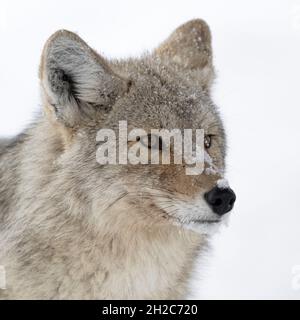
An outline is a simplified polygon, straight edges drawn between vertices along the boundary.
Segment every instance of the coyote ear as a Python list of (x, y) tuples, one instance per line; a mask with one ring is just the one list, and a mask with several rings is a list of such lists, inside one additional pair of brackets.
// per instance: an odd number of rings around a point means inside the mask
[(117, 97), (121, 95), (126, 91), (127, 85), (127, 81), (114, 73), (111, 69), (106, 61), (86, 44), (80, 37), (70, 31), (61, 30), (52, 35), (47, 42), (43, 51), (40, 68), (40, 77), (43, 93), (47, 106), (55, 112), (56, 118), (64, 121), (68, 126), (72, 126), (76, 125), (83, 114), (92, 116), (92, 110), (105, 110), (114, 103)]
[(169, 37), (166, 41), (165, 41), (155, 50), (154, 54), (162, 58), (168, 59), (169, 61), (173, 62), (185, 70), (187, 70), (193, 73), (202, 86), (209, 87), (214, 77), (214, 71), (212, 61), (211, 33), (209, 27), (205, 21), (199, 19), (195, 19), (184, 24), (177, 28)]

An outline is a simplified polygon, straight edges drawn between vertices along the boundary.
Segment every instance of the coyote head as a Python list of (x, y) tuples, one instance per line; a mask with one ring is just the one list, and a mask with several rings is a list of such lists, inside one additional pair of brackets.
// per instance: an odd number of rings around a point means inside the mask
[[(173, 224), (191, 227), (205, 233), (215, 227), (232, 208), (235, 200), (235, 194), (223, 180), (225, 151), (225, 139), (223, 127), (216, 107), (210, 98), (210, 90), (214, 77), (212, 61), (211, 34), (208, 25), (203, 20), (193, 20), (181, 26), (172, 33), (168, 39), (152, 52), (145, 54), (140, 59), (108, 60), (98, 54), (75, 34), (64, 30), (56, 32), (46, 43), (42, 56), (40, 74), (45, 120), (53, 130), (53, 136), (56, 142), (56, 150), (59, 154), (56, 163), (65, 179), (72, 182), (69, 191), (86, 203), (93, 219), (99, 219), (104, 223), (112, 220), (115, 225), (130, 223), (129, 217), (134, 215), (136, 224), (150, 225)], [(127, 121), (128, 129), (141, 128), (147, 133), (146, 142), (152, 129), (204, 129), (205, 169), (201, 175), (186, 175), (186, 163), (178, 164), (152, 164), (102, 165), (96, 162), (97, 143), (96, 138), (98, 130), (105, 128), (118, 130), (119, 121)], [(145, 148), (155, 148), (162, 153), (160, 143), (149, 143), (144, 144)], [(140, 137), (144, 142), (146, 137)]]

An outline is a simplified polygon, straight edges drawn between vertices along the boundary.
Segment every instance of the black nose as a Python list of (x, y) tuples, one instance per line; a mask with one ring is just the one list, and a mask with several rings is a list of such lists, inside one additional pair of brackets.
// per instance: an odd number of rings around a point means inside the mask
[(211, 190), (204, 195), (205, 199), (214, 212), (219, 215), (223, 215), (228, 212), (233, 208), (236, 198), (235, 194), (232, 189), (228, 188), (226, 188), (222, 189), (216, 186)]

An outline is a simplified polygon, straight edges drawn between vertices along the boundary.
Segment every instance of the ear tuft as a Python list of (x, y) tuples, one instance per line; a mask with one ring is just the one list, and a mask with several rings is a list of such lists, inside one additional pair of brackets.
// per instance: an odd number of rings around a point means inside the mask
[(52, 35), (47, 42), (43, 51), (40, 68), (40, 79), (44, 95), (48, 103), (56, 108), (62, 116), (65, 110), (77, 110), (84, 105), (102, 106), (106, 108), (114, 103), (116, 99), (126, 91), (127, 87), (127, 81), (116, 74), (113, 71), (105, 60), (85, 43), (80, 37), (73, 33), (65, 30), (61, 30)]
[(205, 78), (209, 82), (213, 79), (214, 73), (212, 62), (212, 57), (211, 34), (209, 27), (205, 21), (200, 19), (195, 19), (184, 24), (179, 27), (170, 35), (168, 39), (161, 44), (155, 51), (154, 54), (160, 57), (176, 64), (186, 70), (203, 70), (202, 74), (206, 74)]

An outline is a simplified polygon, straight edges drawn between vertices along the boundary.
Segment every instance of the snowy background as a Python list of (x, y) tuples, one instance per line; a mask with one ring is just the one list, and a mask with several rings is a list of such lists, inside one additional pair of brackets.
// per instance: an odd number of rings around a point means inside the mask
[(140, 1), (87, 0), (81, 1), (32, 1), (0, 0), (0, 92), (1, 96), (0, 117), (0, 136), (9, 136), (20, 132), (40, 106), (37, 74), (41, 50), (46, 39), (57, 29), (64, 28), (75, 31), (92, 46), (108, 57), (122, 57), (130, 55), (138, 55), (147, 49), (152, 49), (180, 24), (190, 19), (200, 17), (208, 22), (212, 30), (215, 64), (218, 74), (214, 90), (215, 100), (220, 107), (226, 126), (229, 140), (228, 165), (228, 178), (237, 195), (237, 201), (229, 226), (215, 237), (211, 254), (205, 258), (205, 267), (199, 265), (199, 278), (193, 282), (193, 298), (285, 298), (300, 299), (300, 291), (300, 98), (300, 1), (211, 1), (170, 1), (162, 0)]

